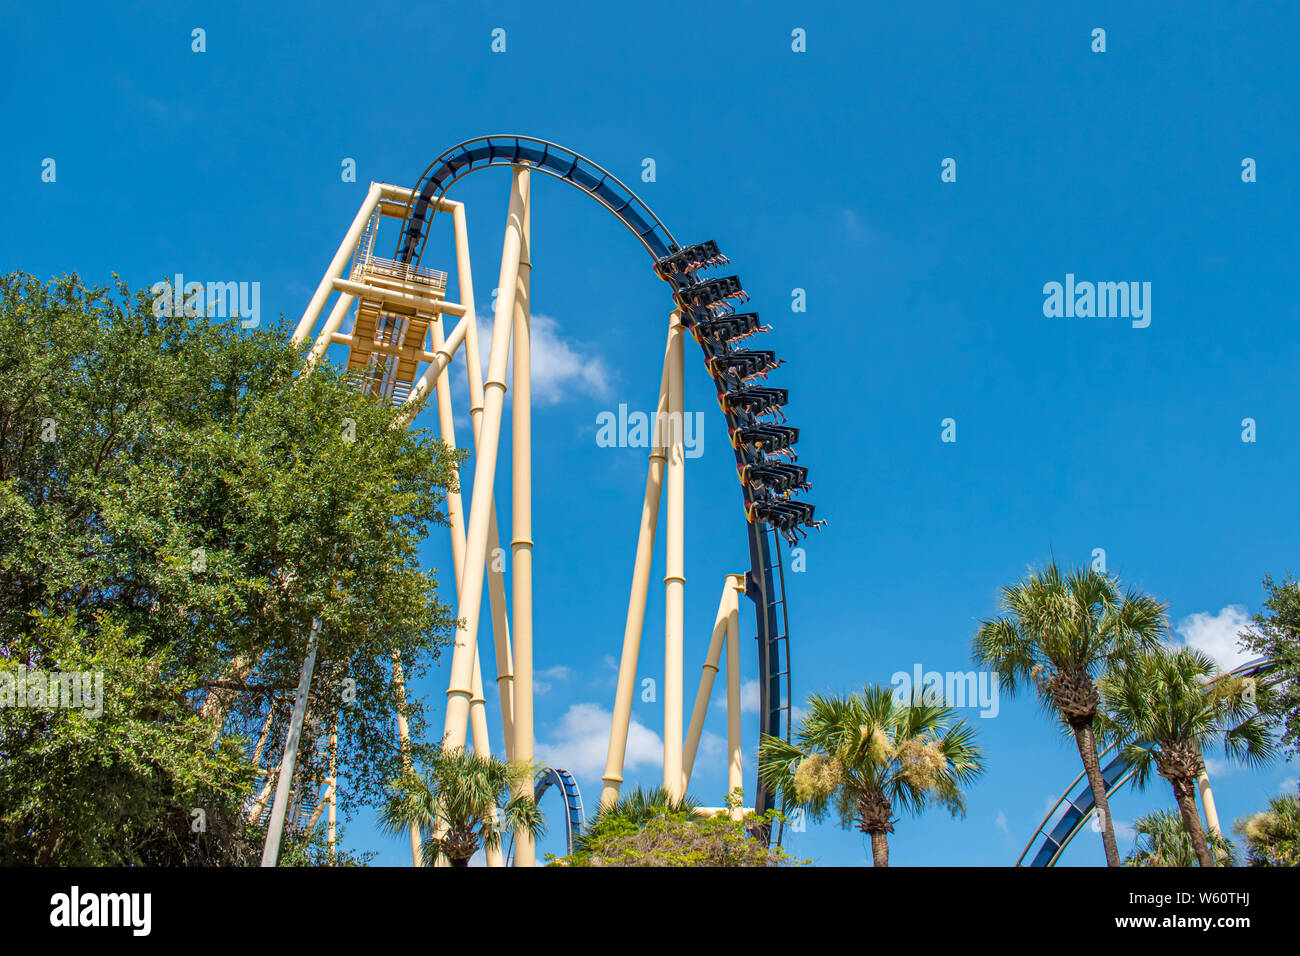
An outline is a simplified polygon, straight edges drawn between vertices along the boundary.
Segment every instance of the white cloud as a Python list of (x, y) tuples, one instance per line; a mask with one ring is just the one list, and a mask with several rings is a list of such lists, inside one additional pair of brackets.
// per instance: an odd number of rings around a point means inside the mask
[[(751, 679), (742, 682), (740, 689), (740, 709), (742, 714), (758, 714), (760, 706), (760, 689), (758, 681)], [(721, 695), (716, 698), (715, 707), (725, 714), (727, 710), (727, 699), (725, 689), (725, 685), (720, 682), (715, 687), (715, 695), (721, 691)]]
[[(1117, 842), (1121, 840), (1130, 840), (1136, 837), (1136, 828), (1133, 822), (1129, 821), (1113, 820), (1113, 829)], [(1101, 834), (1100, 816), (1094, 812), (1089, 819), (1088, 826), (1092, 833)]]
[(1235, 773), (1239, 768), (1239, 764), (1231, 760), (1208, 756), (1204, 758), (1206, 773), (1212, 782), (1218, 779)]
[[(549, 742), (538, 742), (536, 749), (538, 763), (568, 770), (578, 776), (599, 778), (603, 772), (607, 753), (612, 713), (596, 703), (572, 704), (559, 722)], [(634, 718), (630, 724), (624, 764), (625, 772), (644, 767), (662, 766), (663, 738)]]
[[(611, 373), (603, 358), (591, 352), (581, 343), (566, 341), (561, 335), (559, 321), (543, 313), (530, 316), (531, 344), (531, 380), (533, 405), (551, 405), (576, 396), (604, 399), (610, 394)], [(494, 322), (491, 308), (479, 308), (477, 320), (481, 364), (486, 378)], [(464, 361), (458, 363), (457, 383), (464, 378)], [(513, 369), (513, 347), (511, 353), (508, 369)], [(507, 383), (512, 373), (507, 371)], [(507, 403), (511, 393), (507, 389)]]
[(1182, 639), (1178, 645), (1198, 649), (1215, 659), (1222, 668), (1231, 669), (1252, 659), (1252, 655), (1238, 648), (1238, 633), (1249, 627), (1251, 622), (1247, 609), (1241, 605), (1229, 605), (1216, 614), (1208, 612), (1196, 612), (1182, 619), (1173, 629)]
[(692, 774), (694, 780), (695, 772), (711, 767), (725, 767), (727, 753), (726, 740), (721, 736), (706, 730), (702, 732)]
[(1009, 826), (1008, 819), (1004, 811), (999, 810), (994, 822), (1001, 831), (1008, 836), (1012, 836)]
[(541, 695), (547, 693), (552, 689), (554, 682), (568, 680), (572, 674), (572, 669), (564, 665), (558, 665), (535, 673), (534, 678), (534, 694)]
[[(565, 769), (579, 778), (585, 791), (588, 786), (598, 786), (605, 767), (612, 714), (609, 710), (595, 703), (582, 703), (570, 706), (556, 727), (549, 741), (536, 743), (536, 759), (539, 764)], [(659, 786), (664, 747), (661, 736), (633, 717), (630, 723), (624, 763), (626, 786), (633, 786), (637, 772), (650, 771), (650, 786)], [(724, 737), (706, 730), (701, 735), (694, 765), (694, 777), (698, 779), (706, 771), (726, 768), (727, 746)]]

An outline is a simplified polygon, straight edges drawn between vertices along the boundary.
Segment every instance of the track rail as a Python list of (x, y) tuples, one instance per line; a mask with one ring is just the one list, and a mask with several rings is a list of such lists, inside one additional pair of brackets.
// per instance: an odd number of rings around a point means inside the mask
[[(575, 841), (585, 824), (585, 815), (580, 792), (577, 782), (567, 770), (548, 767), (542, 767), (538, 771), (535, 781), (534, 801), (540, 803), (543, 796), (552, 786), (558, 787), (563, 797), (565, 806), (566, 840), (566, 855), (572, 855), (575, 847)], [(510, 845), (507, 854), (507, 865), (511, 865), (513, 858), (514, 835), (512, 830)]]
[(667, 228), (632, 190), (606, 170), (580, 154), (552, 142), (518, 134), (504, 134), (476, 138), (460, 143), (445, 152), (426, 168), (415, 188), (395, 257), (399, 261), (419, 263), (429, 234), (428, 225), (437, 210), (437, 202), (456, 181), (473, 171), (494, 166), (528, 165), (532, 169), (569, 183), (593, 198), (620, 220), (656, 260), (678, 250), (679, 246)]
[[(439, 202), (455, 182), (474, 171), (494, 167), (523, 165), (574, 186), (602, 205), (632, 233), (654, 261), (655, 273), (670, 285), (682, 322), (699, 344), (726, 420), (743, 491), (751, 567), (746, 576), (746, 594), (754, 601), (758, 643), (761, 733), (789, 739), (790, 728), (788, 616), (779, 541), (774, 549), (768, 539), (778, 533), (793, 544), (804, 529), (824, 523), (813, 519), (814, 505), (792, 497), (809, 487), (806, 468), (793, 464), (799, 429), (783, 424), (787, 391), (757, 384), (781, 363), (771, 351), (735, 348), (736, 343), (766, 330), (754, 313), (736, 314), (732, 301), (748, 299), (735, 276), (702, 280), (699, 272), (728, 261), (711, 241), (683, 248), (646, 203), (609, 171), (573, 150), (545, 140), (517, 134), (500, 134), (467, 140), (446, 151), (426, 168), (412, 194), (394, 258), (398, 262), (419, 264)], [(773, 793), (759, 781), (756, 785), (755, 808), (759, 814), (773, 808)]]
[[(1081, 772), (1065, 789), (1034, 832), (1015, 864), (1021, 867), (1041, 835), (1042, 840), (1033, 858), (1027, 865), (1031, 867), (1053, 867), (1065, 849), (1095, 813), (1095, 801), (1090, 787), (1085, 780), (1085, 773)], [(1121, 752), (1102, 768), (1102, 775), (1108, 798), (1122, 789), (1135, 773), (1130, 763)], [(1261, 658), (1246, 663), (1223, 675), (1227, 677), (1247, 677), (1265, 673), (1276, 667), (1277, 661)], [(1124, 741), (1115, 741), (1102, 751), (1098, 758), (1102, 758), (1128, 744)], [(1067, 807), (1050, 831), (1046, 829), (1056, 815), (1063, 803)], [(1157, 745), (1150, 741), (1143, 741), (1137, 745), (1149, 750)], [(1070, 795), (1082, 781), (1084, 787), (1071, 801)]]

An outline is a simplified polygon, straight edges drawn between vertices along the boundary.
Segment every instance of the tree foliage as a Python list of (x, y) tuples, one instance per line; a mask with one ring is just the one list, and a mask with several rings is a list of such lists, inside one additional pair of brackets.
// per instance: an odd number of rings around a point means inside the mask
[[(1168, 810), (1161, 810), (1138, 817), (1135, 821), (1136, 838), (1133, 852), (1123, 861), (1126, 867), (1176, 867), (1189, 868), (1197, 865), (1198, 861), (1196, 850), (1179, 814)], [(1208, 837), (1209, 845), (1221, 866), (1236, 866), (1236, 847), (1222, 835), (1210, 833)]]
[(1138, 651), (1157, 646), (1167, 627), (1162, 603), (1133, 589), (1123, 594), (1116, 578), (1087, 567), (1063, 572), (1054, 562), (1001, 591), (1002, 616), (982, 621), (972, 644), (975, 662), (996, 670), (1009, 697), (1032, 683), (1042, 706), (1073, 735), (1101, 819), (1103, 845), (1109, 867), (1121, 865), (1097, 750), (1095, 731), (1101, 700), (1098, 681)]
[(956, 816), (965, 814), (964, 790), (982, 774), (982, 752), (975, 742), (975, 731), (949, 707), (920, 700), (897, 702), (891, 689), (879, 685), (865, 688), (861, 695), (811, 697), (793, 743), (764, 734), (759, 749), (759, 777), (791, 805), (804, 807), (814, 819), (822, 819), (833, 805), (844, 829), (854, 826), (871, 836), (874, 866), (888, 866), (888, 834), (893, 833), (898, 809), (917, 815), (936, 802)]
[(1174, 651), (1158, 648), (1139, 652), (1099, 681), (1105, 705), (1104, 721), (1125, 744), (1122, 755), (1133, 768), (1136, 786), (1145, 788), (1153, 769), (1169, 781), (1185, 828), (1198, 859), (1204, 867), (1214, 865), (1213, 848), (1202, 826), (1196, 803), (1196, 781), (1204, 769), (1203, 750), (1222, 738), (1225, 754), (1255, 766), (1269, 762), (1275, 754), (1274, 744), (1257, 708), (1254, 684), (1249, 679), (1222, 674), (1211, 657), (1190, 647)]
[(521, 780), (532, 781), (532, 769), (525, 765), (510, 765), (489, 755), (480, 755), (457, 748), (441, 748), (427, 757), (428, 769), (422, 774), (408, 772), (394, 780), (381, 816), (381, 825), (388, 833), (401, 834), (414, 824), (422, 835), (425, 865), (432, 865), (438, 856), (443, 856), (454, 866), (466, 866), (480, 846), (493, 850), (500, 846), (502, 830), (527, 832), (535, 839), (545, 834), (544, 818), (531, 793), (509, 795)]
[(630, 793), (621, 795), (619, 800), (610, 805), (600, 807), (595, 815), (575, 838), (575, 850), (584, 851), (612, 835), (623, 835), (638, 830), (652, 820), (666, 815), (683, 814), (689, 818), (698, 807), (698, 803), (687, 794), (677, 799), (663, 787), (646, 790), (638, 786)]
[(1256, 627), (1239, 634), (1243, 647), (1279, 663), (1274, 675), (1280, 679), (1264, 711), (1271, 724), (1278, 730), (1281, 744), (1291, 759), (1300, 759), (1300, 582), (1289, 576), (1279, 582), (1266, 575), (1264, 585), (1267, 596), (1263, 611), (1255, 617)]
[(1300, 867), (1300, 797), (1291, 794), (1272, 798), (1268, 809), (1237, 821), (1233, 828), (1245, 843), (1248, 865), (1268, 867)]
[(714, 867), (774, 867), (795, 863), (781, 848), (770, 848), (754, 835), (756, 828), (766, 833), (772, 819), (770, 814), (761, 818), (753, 814), (733, 821), (726, 813), (706, 816), (697, 812), (697, 802), (687, 796), (676, 800), (662, 787), (648, 792), (638, 788), (612, 806), (602, 808), (576, 841), (575, 852), (551, 863), (560, 866), (669, 867), (697, 866)]
[[(87, 288), (74, 275), (46, 283), (16, 272), (0, 281), (0, 544), (0, 666), (55, 670), (96, 669), (104, 672), (104, 717), (24, 707), (0, 710), (0, 860), (48, 862), (242, 862), (240, 812), (250, 781), (245, 747), (271, 709), (293, 696), (312, 618), (322, 621), (318, 670), (309, 712), (316, 728), (338, 727), (342, 807), (377, 793), (401, 768), (393, 737), (396, 701), (391, 678), (391, 653), (399, 652), (410, 680), (432, 661), (454, 622), (438, 599), (434, 574), (419, 565), (416, 550), (429, 524), (445, 520), (441, 508), (457, 457), (423, 433), (396, 426), (396, 411), (355, 392), (340, 372), (324, 367), (302, 377), (302, 350), (289, 344), (282, 326), (242, 331), (236, 319), (157, 315), (147, 294), (115, 288)], [(319, 776), (322, 748), (305, 741), (302, 773)], [(414, 699), (407, 708), (414, 738), (421, 738), (424, 714)], [(206, 834), (191, 830), (192, 811), (206, 808)]]

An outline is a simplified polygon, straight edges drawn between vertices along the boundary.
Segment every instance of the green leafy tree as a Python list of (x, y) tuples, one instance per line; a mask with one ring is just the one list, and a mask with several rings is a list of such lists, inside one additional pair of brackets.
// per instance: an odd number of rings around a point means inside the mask
[[(396, 411), (354, 391), (340, 372), (324, 366), (303, 377), (303, 349), (289, 345), (282, 322), (244, 331), (236, 320), (165, 314), (147, 293), (84, 286), (74, 275), (46, 283), (16, 272), (0, 277), (0, 575), (0, 667), (52, 671), (83, 667), (104, 671), (104, 714), (98, 720), (59, 710), (12, 708), (0, 715), (0, 861), (72, 863), (249, 862), (242, 807), (249, 785), (246, 743), (258, 735), (270, 708), (294, 692), (312, 618), (321, 620), (318, 673), (308, 711), (314, 726), (338, 728), (341, 808), (377, 796), (402, 767), (393, 733), (398, 704), (389, 662), (399, 653), (409, 680), (416, 680), (449, 640), (454, 617), (438, 599), (436, 579), (416, 554), (429, 525), (443, 522), (444, 491), (455, 479), (456, 456), (420, 431), (399, 427)], [(322, 748), (304, 744), (304, 774), (321, 775)], [(414, 739), (423, 739), (424, 711), (416, 699), (406, 707)], [(206, 830), (193, 829), (200, 808)]]
[[(177, 672), (165, 649), (146, 649), (143, 638), (106, 619), (96, 622), (93, 642), (69, 618), (34, 616), (26, 633), (7, 645), (14, 659), (68, 674), (101, 675), (102, 698), (95, 707), (29, 707), (16, 700), (0, 707), (0, 865), (148, 865), (255, 864), (260, 850), (246, 834), (239, 808), (253, 778), (239, 741), (227, 737), (211, 748), (207, 728), (185, 700), (186, 677)], [(3, 667), (0, 682), (17, 681), (18, 668)]]
[(1263, 611), (1255, 617), (1256, 627), (1242, 632), (1239, 636), (1241, 645), (1248, 650), (1277, 662), (1277, 667), (1270, 677), (1270, 683), (1276, 678), (1277, 683), (1264, 711), (1271, 725), (1277, 729), (1281, 745), (1291, 759), (1300, 758), (1300, 582), (1289, 576), (1279, 583), (1267, 575), (1263, 584), (1267, 595)]
[(861, 695), (811, 697), (793, 743), (764, 734), (759, 749), (759, 778), (793, 806), (802, 807), (816, 820), (822, 819), (833, 805), (845, 830), (854, 826), (870, 836), (874, 867), (888, 867), (889, 848), (888, 835), (893, 832), (898, 809), (918, 815), (935, 802), (947, 808), (955, 816), (965, 814), (963, 790), (982, 773), (982, 756), (972, 727), (954, 717), (953, 708), (916, 701), (908, 703), (897, 702), (891, 689), (877, 685), (865, 688)]
[[(1138, 867), (1192, 867), (1198, 863), (1197, 854), (1180, 814), (1164, 809), (1137, 818), (1135, 825), (1137, 835), (1133, 852), (1124, 862), (1125, 866)], [(1209, 834), (1210, 848), (1223, 866), (1236, 866), (1236, 850), (1233, 844), (1220, 834)]]
[[(367, 867), (376, 855), (375, 851), (352, 852), (336, 845), (331, 852), (326, 825), (319, 822), (314, 828), (299, 830), (286, 830), (277, 862), (277, 867)], [(265, 830), (260, 827), (250, 832), (257, 837), (259, 851), (265, 839)], [(338, 837), (342, 842), (343, 832), (340, 826)]]
[(1243, 840), (1246, 846), (1248, 865), (1268, 867), (1291, 867), (1300, 866), (1300, 799), (1295, 795), (1284, 795), (1271, 799), (1268, 809), (1239, 820), (1234, 824), (1234, 830)]
[(1274, 757), (1274, 748), (1266, 725), (1254, 704), (1255, 686), (1249, 679), (1222, 675), (1211, 657), (1197, 650), (1155, 648), (1141, 652), (1100, 680), (1107, 722), (1114, 726), (1116, 734), (1128, 742), (1121, 753), (1133, 768), (1136, 786), (1145, 788), (1153, 769), (1170, 783), (1182, 821), (1201, 866), (1214, 866), (1214, 858), (1200, 819), (1196, 801), (1197, 778), (1204, 769), (1203, 749), (1222, 735), (1226, 754), (1254, 765), (1262, 765)]
[(996, 670), (1009, 697), (1032, 682), (1044, 707), (1062, 722), (1075, 739), (1100, 819), (1104, 850), (1109, 867), (1121, 865), (1099, 760), (1094, 726), (1101, 702), (1097, 680), (1137, 650), (1157, 645), (1166, 628), (1164, 606), (1155, 599), (1131, 590), (1121, 597), (1117, 579), (1088, 568), (1063, 573), (1054, 563), (1001, 590), (1002, 616), (982, 621), (974, 640), (973, 655), (977, 663)]
[(387, 833), (406, 833), (413, 823), (421, 831), (425, 865), (431, 865), (437, 855), (445, 856), (453, 867), (466, 867), (480, 845), (491, 850), (500, 846), (501, 830), (524, 831), (536, 839), (545, 833), (544, 816), (530, 794), (509, 796), (520, 777), (532, 778), (530, 769), (455, 748), (439, 749), (427, 757), (428, 769), (424, 774), (406, 773), (395, 779), (381, 815), (381, 824)]

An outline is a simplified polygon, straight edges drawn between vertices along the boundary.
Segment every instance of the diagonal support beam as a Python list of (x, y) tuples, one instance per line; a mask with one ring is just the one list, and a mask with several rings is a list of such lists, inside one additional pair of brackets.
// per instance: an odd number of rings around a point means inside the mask
[(658, 396), (653, 445), (650, 454), (622, 647), (600, 804), (602, 808), (614, 805), (619, 800), (636, 679), (662, 493), (664, 469), (667, 457), (663, 431), (658, 426), (668, 412), (668, 389), (672, 355), (673, 321), (671, 317)]
[(324, 308), (333, 288), (333, 280), (340, 275), (348, 260), (352, 255), (371, 216), (381, 199), (383, 184), (371, 182), (365, 201), (364, 201), (317, 288), (291, 338), (292, 344), (297, 345), (306, 340)]
[(728, 575), (724, 584), (706, 657), (704, 663), (691, 720), (687, 733), (683, 758), (683, 792), (688, 788), (716, 676), (719, 670), (724, 643), (728, 634), (728, 625), (735, 600), (734, 575)]
[(333, 337), (338, 331), (347, 313), (355, 300), (354, 296), (348, 293), (341, 293), (316, 340), (308, 357), (308, 370), (314, 368), (324, 356), (330, 345)]

